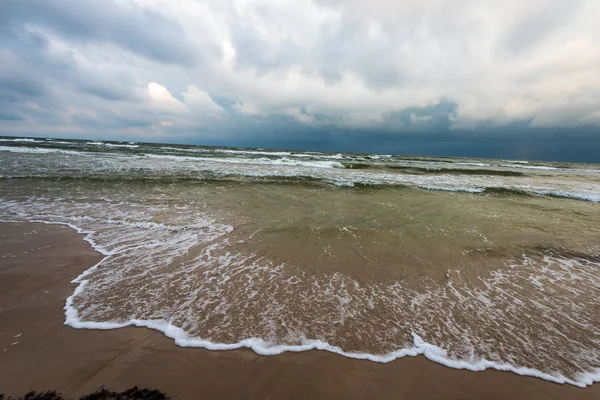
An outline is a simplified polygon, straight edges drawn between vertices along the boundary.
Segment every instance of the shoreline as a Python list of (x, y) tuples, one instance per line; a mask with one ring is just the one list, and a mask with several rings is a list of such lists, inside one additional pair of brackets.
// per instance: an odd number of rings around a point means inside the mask
[(31, 390), (58, 390), (68, 397), (75, 397), (103, 386), (113, 390), (121, 390), (135, 385), (155, 388), (182, 399), (195, 398), (199, 395), (210, 398), (260, 398), (271, 397), (304, 398), (308, 396), (334, 398), (479, 398), (502, 399), (508, 396), (515, 398), (593, 399), (600, 395), (600, 384), (582, 389), (569, 385), (561, 385), (535, 378), (490, 369), (476, 372), (446, 367), (420, 356), (397, 359), (386, 364), (353, 359), (327, 351), (286, 352), (274, 357), (264, 357), (246, 348), (224, 351), (180, 347), (160, 331), (129, 326), (113, 330), (73, 329), (65, 324), (64, 306), (66, 298), (75, 294), (71, 281), (102, 261), (103, 256), (90, 248), (92, 241), (63, 224), (25, 222), (19, 223), (0, 222), (0, 258), (6, 261), (0, 269), (0, 289), (5, 289), (0, 297), (0, 392), (9, 395), (22, 395)]

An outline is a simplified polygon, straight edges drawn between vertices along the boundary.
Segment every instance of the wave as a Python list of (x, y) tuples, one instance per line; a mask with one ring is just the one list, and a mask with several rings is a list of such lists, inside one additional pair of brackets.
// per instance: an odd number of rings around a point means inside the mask
[(380, 169), (381, 167), (376, 165), (361, 163), (342, 163), (343, 167), (347, 169)]
[(529, 162), (528, 161), (518, 160), (501, 160), (504, 162), (515, 164), (529, 164)]
[(3, 151), (15, 153), (41, 154), (58, 153), (74, 155), (86, 155), (86, 153), (79, 151), (69, 150), (50, 148), (25, 147), (0, 146), (0, 151)]
[(589, 193), (575, 192), (571, 192), (556, 190), (533, 190), (533, 193), (552, 197), (573, 199), (577, 200), (581, 200), (591, 202), (596, 202), (596, 203), (600, 202), (600, 193)]
[[(177, 161), (198, 161), (237, 164), (252, 164), (263, 165), (286, 166), (326, 168), (345, 168), (341, 163), (334, 161), (325, 161), (313, 160), (309, 161), (301, 160), (297, 160), (285, 157), (276, 159), (262, 158), (222, 158), (169, 155), (152, 154), (148, 153), (141, 156), (146, 158), (167, 159)], [(74, 155), (87, 155), (94, 154), (87, 151), (82, 151), (68, 150), (53, 148), (23, 147), (0, 146), (0, 151), (4, 151), (16, 153), (44, 154), (49, 153), (58, 153)], [(137, 147), (137, 145), (111, 145), (115, 147)], [(96, 145), (108, 145), (108, 144), (97, 142)]]
[(456, 192), (475, 193), (483, 193), (485, 190), (485, 188), (475, 188), (463, 187), (441, 186), (436, 186), (418, 185), (417, 187), (427, 190), (444, 191)]
[(213, 149), (195, 148), (184, 148), (164, 146), (160, 149), (171, 151), (180, 151), (198, 153), (216, 153), (236, 155), (259, 155), (277, 157), (294, 157), (307, 158), (332, 159), (336, 160), (345, 158), (347, 157), (340, 153), (334, 154), (326, 154), (314, 152), (303, 152), (281, 151), (256, 150), (228, 149), (221, 149), (217, 148)]
[(0, 138), (0, 141), (9, 142), (20, 142), (39, 143), (44, 142), (44, 140), (40, 140), (28, 138), (22, 138), (8, 139)]
[(501, 195), (527, 197), (531, 197), (534, 195), (539, 195), (566, 199), (579, 200), (600, 203), (600, 193), (569, 192), (548, 190), (526, 189), (510, 187), (486, 187), (482, 188), (474, 187), (435, 186), (419, 185), (415, 186), (427, 190), (434, 190), (455, 192), (476, 193), (482, 194)]
[(290, 157), (311, 158), (339, 160), (347, 158), (365, 160), (368, 158), (377, 159), (381, 157), (387, 157), (385, 156), (367, 156), (367, 158), (357, 157), (353, 157), (349, 155), (343, 155), (342, 153), (332, 154), (327, 154), (315, 152), (302, 152), (266, 150), (227, 149), (213, 148), (209, 149), (205, 148), (186, 148), (167, 146), (161, 146), (161, 150), (174, 151), (180, 151), (196, 153), (209, 153), (213, 154), (218, 153), (236, 155), (259, 155), (277, 157)]
[(469, 166), (486, 167), (491, 165), (487, 163), (468, 162), (457, 162), (454, 164), (459, 165)]
[(481, 175), (485, 175), (508, 176), (524, 176), (525, 174), (521, 172), (501, 170), (487, 169), (461, 169), (447, 168), (443, 168), (438, 170), (427, 170), (427, 173), (450, 174), (454, 174)]
[(169, 155), (144, 154), (144, 156), (148, 158), (165, 159), (184, 161), (199, 161), (223, 163), (234, 164), (250, 164), (263, 165), (286, 166), (306, 167), (327, 168), (345, 168), (341, 163), (333, 161), (313, 161), (295, 160), (287, 157), (275, 159), (263, 158), (230, 158), (196, 157)]
[(282, 156), (288, 156), (292, 154), (292, 153), (285, 151), (267, 151), (245, 150), (223, 149), (215, 149), (210, 151), (212, 152), (232, 154), (244, 154), (259, 155)]
[(354, 163), (342, 163), (346, 169), (384, 169), (407, 172), (414, 174), (431, 174), (472, 175), (512, 176), (525, 176), (524, 172), (502, 170), (488, 169), (451, 168), (425, 167), (400, 165), (378, 164)]
[(159, 148), (163, 150), (174, 151), (195, 151), (192, 149), (184, 148), (174, 147), (166, 146), (162, 146)]
[(537, 195), (557, 198), (600, 203), (600, 193), (590, 192), (571, 192), (530, 188), (530, 189), (510, 187), (481, 187), (457, 186), (422, 184), (417, 182), (398, 182), (356, 181), (306, 175), (256, 175), (230, 174), (219, 174), (203, 170), (201, 174), (173, 176), (160, 176), (120, 174), (88, 176), (52, 175), (41, 176), (37, 175), (18, 175), (6, 176), (0, 175), (0, 181), (26, 180), (31, 181), (38, 180), (42, 182), (46, 181), (104, 183), (126, 183), (124, 182), (167, 184), (246, 184), (250, 183), (282, 185), (291, 185), (330, 186), (346, 188), (379, 190), (386, 189), (402, 190), (408, 188), (414, 188), (432, 191), (455, 192), (489, 195), (531, 197)]
[(390, 154), (370, 154), (370, 155), (366, 157), (371, 157), (369, 158), (373, 159), (390, 158), (394, 156)]
[(316, 154), (298, 153), (291, 153), (292, 158), (293, 157), (311, 158), (330, 159), (337, 159), (337, 160), (346, 158), (345, 156), (340, 153), (333, 155)]
[[(525, 180), (494, 178), (499, 177), (526, 177), (525, 172), (482, 168), (440, 168), (436, 166), (396, 165), (390, 163), (340, 162), (335, 160), (295, 158), (289, 156), (274, 158), (260, 157), (208, 156), (142, 153), (124, 154), (83, 147), (79, 150), (63, 148), (8, 145), (0, 147), (0, 152), (39, 154), (57, 153), (70, 156), (97, 157), (104, 162), (88, 167), (77, 159), (73, 159), (73, 165), (67, 164), (61, 159), (61, 165), (54, 168), (50, 166), (52, 159), (44, 160), (42, 165), (34, 166), (41, 160), (32, 161), (32, 169), (25, 164), (22, 168), (5, 167), (0, 173), (2, 179), (66, 179), (109, 181), (204, 182), (223, 180), (244, 182), (283, 183), (295, 182), (302, 184), (307, 182), (333, 185), (341, 187), (392, 187), (409, 186), (432, 190), (440, 190), (495, 194), (521, 194), (525, 193), (594, 202), (600, 202), (600, 186), (593, 180), (581, 184), (583, 176), (571, 182), (561, 174), (551, 179), (545, 177), (539, 181), (534, 173)], [(172, 163), (153, 163), (152, 159), (172, 160)], [(115, 159), (119, 159), (118, 168), (114, 168)], [(565, 173), (572, 173), (573, 169), (564, 169)]]
[(528, 169), (547, 170), (559, 170), (560, 168), (545, 166), (524, 165), (512, 164), (500, 164), (500, 166), (508, 168), (521, 168)]
[(200, 148), (183, 148), (166, 146), (162, 146), (161, 149), (165, 150), (176, 151), (181, 151), (199, 153), (220, 153), (229, 154), (252, 155), (258, 155), (281, 156), (288, 156), (292, 154), (291, 152), (283, 151), (271, 151), (249, 150), (224, 149), (216, 148), (212, 149)]
[(519, 189), (504, 187), (486, 187), (481, 193), (495, 195), (517, 196), (522, 197), (532, 197), (532, 193)]
[[(84, 240), (90, 244), (92, 248), (104, 256), (101, 261), (84, 271), (73, 281), (77, 286), (71, 295), (67, 298), (64, 308), (66, 325), (79, 329), (111, 330), (131, 326), (143, 327), (160, 331), (167, 337), (173, 339), (174, 343), (180, 347), (201, 348), (213, 351), (247, 348), (260, 355), (267, 356), (279, 355), (285, 352), (301, 352), (313, 350), (326, 351), (349, 358), (382, 363), (386, 363), (409, 356), (413, 357), (421, 355), (434, 362), (451, 368), (478, 371), (489, 369), (512, 372), (519, 375), (535, 377), (551, 382), (571, 385), (583, 388), (600, 381), (600, 367), (585, 373), (580, 373), (573, 379), (559, 373), (549, 374), (533, 368), (516, 366), (508, 363), (491, 361), (484, 358), (473, 358), (469, 360), (455, 359), (442, 348), (426, 341), (417, 332), (411, 332), (412, 345), (381, 355), (358, 352), (349, 352), (321, 340), (304, 338), (298, 345), (274, 345), (260, 338), (250, 337), (233, 343), (223, 343), (189, 335), (185, 330), (169, 321), (162, 319), (132, 319), (116, 322), (83, 321), (74, 305), (75, 299), (84, 293), (88, 284), (90, 275), (118, 253), (101, 246), (94, 240), (95, 231), (82, 228), (76, 224), (39, 219), (30, 219), (29, 221), (38, 223), (64, 225), (68, 226), (77, 232), (85, 235)], [(1, 222), (16, 222), (12, 220), (4, 220)]]
[[(30, 182), (35, 181), (43, 182), (54, 181), (58, 182), (89, 183), (93, 184), (98, 183), (108, 184), (115, 183), (119, 184), (128, 183), (177, 184), (184, 184), (188, 186), (196, 184), (200, 185), (213, 184), (226, 184), (228, 185), (239, 184), (245, 185), (251, 183), (270, 185), (292, 185), (315, 186), (321, 187), (328, 186), (341, 186), (329, 180), (321, 178), (309, 176), (255, 176), (228, 174), (216, 174), (209, 172), (204, 172), (200, 174), (181, 176), (168, 176), (136, 175), (124, 174), (118, 175), (78, 176), (58, 175), (52, 175), (42, 176), (36, 175), (4, 176), (0, 175), (0, 182), (5, 181), (18, 181), (22, 180)], [(403, 185), (388, 185), (388, 187), (403, 187)], [(354, 187), (359, 185), (340, 185), (347, 187)]]
[(455, 162), (449, 159), (422, 158), (418, 157), (399, 157), (402, 161), (407, 162), (429, 163), (445, 163), (454, 164)]
[(109, 147), (126, 148), (135, 148), (139, 147), (139, 145), (133, 144), (119, 144), (105, 143), (105, 146)]

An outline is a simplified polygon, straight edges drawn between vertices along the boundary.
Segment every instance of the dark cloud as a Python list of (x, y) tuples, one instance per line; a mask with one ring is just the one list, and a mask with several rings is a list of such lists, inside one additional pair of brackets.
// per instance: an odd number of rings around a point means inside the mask
[[(2, 100), (2, 110), (4, 114), (24, 116), (45, 123), (60, 123), (55, 120), (60, 112), (72, 106), (80, 106), (90, 103), (91, 97), (86, 98), (85, 94), (113, 101), (135, 100), (136, 96), (133, 90), (136, 84), (130, 73), (112, 69), (101, 65), (96, 70), (91, 62), (83, 66), (78, 63), (73, 50), (52, 50), (49, 39), (42, 33), (29, 31), (24, 28), (25, 20), (20, 24), (14, 23), (24, 16), (17, 9), (11, 17), (2, 14), (0, 30), (5, 33), (0, 39), (0, 51), (4, 51), (5, 58), (0, 66), (0, 96)], [(2, 11), (10, 9), (11, 3), (1, 4)], [(23, 106), (34, 101), (39, 107), (33, 108)], [(41, 6), (48, 6), (42, 2)]]
[(0, 76), (0, 96), (4, 101), (11, 100), (38, 97), (44, 93), (44, 86), (34, 78), (30, 77), (3, 75), (5, 76)]
[(10, 110), (10, 109), (4, 107), (2, 103), (0, 103), (0, 120), (9, 121), (16, 121), (23, 120), (23, 117), (18, 113), (14, 110)]
[(131, 93), (124, 90), (119, 90), (118, 88), (110, 87), (89, 86), (81, 88), (90, 94), (107, 100), (114, 101), (120, 101), (133, 99)]
[(385, 116), (385, 125), (389, 130), (400, 129), (411, 131), (441, 131), (451, 129), (453, 119), (456, 115), (458, 104), (451, 102), (441, 102), (437, 104), (424, 107), (412, 107), (390, 113)]
[(76, 78), (72, 80), (72, 83), (78, 91), (82, 91), (91, 95), (110, 101), (134, 101), (139, 100), (138, 96), (134, 90), (138, 85), (132, 76), (122, 71), (111, 71), (112, 73), (104, 71), (102, 73), (95, 71), (83, 71), (79, 70)]
[(26, 24), (33, 24), (49, 29), (55, 33), (71, 40), (114, 44), (134, 53), (161, 62), (170, 63), (193, 64), (199, 55), (194, 54), (181, 27), (174, 21), (159, 13), (133, 5), (127, 5), (111, 0), (3, 0), (0, 4), (0, 25), (3, 30), (12, 29), (20, 30)]

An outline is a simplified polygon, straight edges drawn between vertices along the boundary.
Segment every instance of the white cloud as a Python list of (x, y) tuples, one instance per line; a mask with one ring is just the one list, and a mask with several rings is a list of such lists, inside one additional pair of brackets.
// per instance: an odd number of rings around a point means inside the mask
[(214, 113), (223, 113), (225, 112), (221, 106), (214, 102), (210, 95), (205, 91), (200, 89), (195, 85), (191, 85), (187, 87), (187, 92), (184, 92), (183, 95), (185, 105), (192, 111), (196, 111)]
[(183, 111), (184, 105), (172, 96), (172, 95), (167, 89), (167, 88), (155, 82), (148, 83), (148, 94), (151, 100), (153, 100), (154, 104), (159, 107), (169, 111)]

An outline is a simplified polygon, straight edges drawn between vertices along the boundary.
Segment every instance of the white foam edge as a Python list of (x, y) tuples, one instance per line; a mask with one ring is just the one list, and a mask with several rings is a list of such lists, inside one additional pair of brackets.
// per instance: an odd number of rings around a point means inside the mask
[(547, 166), (537, 166), (529, 165), (523, 164), (525, 165), (513, 164), (500, 164), (501, 167), (512, 168), (534, 169), (541, 170), (560, 170), (560, 168), (553, 167)]
[(485, 188), (465, 187), (456, 187), (442, 186), (420, 185), (416, 184), (415, 186), (422, 189), (426, 190), (437, 191), (462, 192), (469, 193), (483, 193), (485, 190)]
[(569, 192), (557, 190), (534, 190), (533, 193), (541, 195), (572, 199), (576, 200), (580, 200), (598, 203), (600, 200), (600, 194), (596, 193), (581, 193)]
[(260, 355), (267, 356), (277, 355), (287, 352), (301, 352), (313, 350), (327, 351), (344, 357), (381, 363), (388, 363), (407, 356), (414, 356), (422, 355), (432, 362), (455, 369), (461, 369), (478, 372), (488, 369), (510, 372), (523, 376), (535, 377), (551, 382), (561, 384), (568, 384), (583, 388), (600, 381), (600, 367), (594, 371), (579, 375), (579, 380), (573, 380), (561, 375), (551, 375), (528, 367), (516, 367), (509, 364), (495, 362), (483, 359), (473, 361), (455, 360), (448, 358), (446, 351), (439, 347), (426, 342), (416, 333), (412, 332), (413, 342), (413, 347), (397, 350), (384, 355), (375, 355), (367, 353), (361, 353), (347, 352), (336, 346), (331, 345), (323, 341), (310, 339), (299, 345), (272, 345), (259, 338), (248, 338), (235, 343), (217, 343), (204, 339), (190, 336), (182, 329), (165, 320), (144, 320), (134, 319), (120, 323), (102, 322), (89, 322), (81, 321), (72, 305), (73, 298), (83, 291), (87, 281), (82, 281), (73, 294), (67, 301), (65, 308), (66, 321), (65, 325), (80, 329), (110, 330), (129, 326), (144, 327), (162, 332), (166, 337), (173, 339), (175, 344), (180, 347), (201, 348), (213, 351), (233, 350), (243, 348), (247, 348)]
[(69, 223), (40, 220), (0, 220), (0, 222), (32, 222), (53, 225), (65, 225), (81, 234), (85, 234), (84, 240), (90, 244), (92, 248), (105, 256), (102, 260), (83, 272), (70, 283), (78, 283), (72, 295), (67, 298), (64, 308), (65, 312), (65, 325), (78, 329), (109, 330), (123, 328), (129, 326), (144, 327), (162, 332), (166, 337), (173, 339), (175, 344), (181, 347), (202, 348), (215, 351), (232, 350), (243, 348), (248, 348), (257, 354), (266, 356), (277, 355), (287, 352), (302, 352), (312, 350), (319, 350), (326, 351), (349, 358), (382, 363), (388, 363), (407, 356), (415, 356), (422, 355), (431, 361), (450, 368), (474, 371), (483, 371), (487, 369), (493, 369), (501, 371), (512, 372), (518, 375), (534, 377), (558, 384), (569, 384), (577, 387), (584, 388), (596, 382), (600, 382), (600, 367), (588, 372), (578, 374), (578, 380), (570, 379), (560, 374), (552, 375), (527, 367), (516, 367), (509, 364), (480, 359), (468, 361), (464, 360), (454, 360), (448, 357), (446, 350), (425, 341), (416, 332), (411, 332), (413, 340), (413, 347), (397, 350), (384, 355), (375, 355), (367, 353), (347, 352), (336, 346), (331, 345), (321, 340), (307, 339), (300, 345), (272, 345), (259, 338), (247, 338), (235, 343), (217, 343), (204, 339), (190, 336), (182, 329), (165, 320), (148, 320), (134, 319), (122, 322), (106, 322), (82, 321), (79, 317), (78, 312), (73, 305), (75, 297), (83, 292), (88, 281), (84, 278), (94, 271), (113, 254), (95, 243), (91, 236), (95, 233)]
[(104, 143), (104, 145), (108, 147), (123, 148), (135, 148), (140, 147), (136, 144), (118, 144), (108, 143)]
[(286, 166), (303, 167), (326, 168), (337, 168), (342, 169), (345, 167), (341, 163), (334, 161), (310, 161), (296, 160), (285, 157), (276, 159), (260, 158), (250, 159), (252, 158), (219, 158), (195, 157), (171, 155), (163, 155), (147, 153), (140, 158), (165, 159), (179, 161), (185, 161), (196, 162), (200, 161), (205, 162), (213, 162), (229, 164), (242, 164), (265, 165)]
[(38, 154), (60, 153), (64, 154), (77, 155), (89, 155), (91, 154), (86, 152), (80, 151), (70, 150), (51, 148), (29, 147), (13, 146), (0, 146), (0, 151), (15, 153)]
[(35, 143), (44, 142), (44, 140), (29, 138), (1, 138), (0, 136), (0, 141), (9, 142), (24, 142)]
[(582, 193), (568, 192), (556, 190), (544, 190), (528, 189), (506, 186), (488, 186), (483, 188), (479, 188), (439, 186), (424, 185), (414, 184), (414, 186), (425, 190), (440, 191), (474, 193), (484, 193), (486, 189), (503, 188), (514, 190), (520, 190), (527, 193), (536, 194), (544, 196), (550, 196), (560, 198), (576, 200), (592, 202), (596, 203), (600, 202), (600, 194), (592, 193), (588, 194)]

